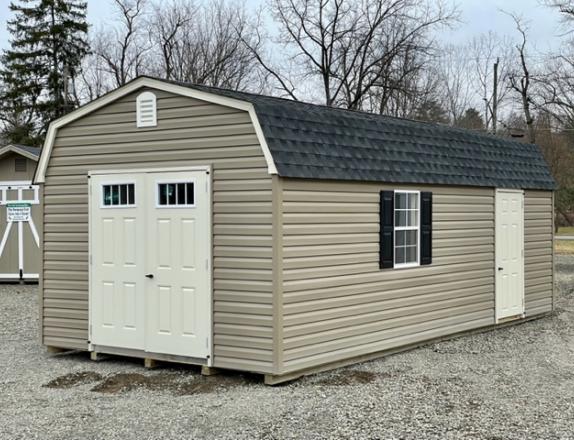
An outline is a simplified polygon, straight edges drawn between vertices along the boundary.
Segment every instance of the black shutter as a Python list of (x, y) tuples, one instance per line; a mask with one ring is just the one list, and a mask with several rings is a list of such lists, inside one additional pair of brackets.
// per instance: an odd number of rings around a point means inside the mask
[(394, 264), (394, 191), (380, 191), (380, 241), (379, 246), (380, 268), (392, 268)]
[(420, 235), (421, 239), (420, 252), (420, 265), (429, 265), (432, 261), (432, 192), (421, 192), (421, 214)]

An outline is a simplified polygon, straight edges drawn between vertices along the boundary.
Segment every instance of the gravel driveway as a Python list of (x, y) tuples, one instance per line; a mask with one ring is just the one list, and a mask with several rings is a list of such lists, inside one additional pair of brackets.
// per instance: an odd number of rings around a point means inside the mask
[(257, 438), (397, 438), (411, 439), (432, 438), (522, 439), (531, 438), (574, 438), (574, 256), (557, 258), (557, 277), (560, 296), (557, 312), (552, 316), (513, 327), (443, 342), (380, 360), (306, 378), (287, 385), (272, 387), (263, 386), (260, 376), (231, 375), (200, 377), (197, 369), (189, 367), (144, 370), (141, 361), (114, 358), (103, 362), (93, 363), (86, 354), (50, 355), (38, 344), (37, 288), (28, 286), (0, 286), (0, 439), (92, 439)]

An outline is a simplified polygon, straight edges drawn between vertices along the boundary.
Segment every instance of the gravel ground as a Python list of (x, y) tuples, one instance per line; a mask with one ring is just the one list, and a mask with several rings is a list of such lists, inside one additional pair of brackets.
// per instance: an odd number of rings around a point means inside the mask
[(314, 438), (479, 439), (574, 438), (574, 256), (557, 258), (557, 278), (560, 295), (556, 313), (552, 316), (505, 329), (464, 337), (347, 368), (306, 378), (278, 387), (264, 387), (260, 377), (228, 374), (206, 378), (200, 376), (196, 368), (187, 367), (144, 370), (141, 361), (114, 358), (98, 363), (91, 362), (86, 354), (50, 355), (38, 344), (37, 289), (30, 286), (1, 286), (0, 294), (0, 439), (82, 439), (269, 438)]

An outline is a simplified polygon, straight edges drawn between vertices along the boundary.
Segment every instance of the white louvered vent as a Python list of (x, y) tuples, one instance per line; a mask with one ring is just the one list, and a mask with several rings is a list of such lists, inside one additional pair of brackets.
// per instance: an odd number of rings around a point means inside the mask
[(136, 104), (137, 108), (136, 112), (137, 114), (137, 127), (151, 127), (157, 125), (157, 114), (156, 97), (154, 93), (148, 92), (144, 92), (138, 95)]

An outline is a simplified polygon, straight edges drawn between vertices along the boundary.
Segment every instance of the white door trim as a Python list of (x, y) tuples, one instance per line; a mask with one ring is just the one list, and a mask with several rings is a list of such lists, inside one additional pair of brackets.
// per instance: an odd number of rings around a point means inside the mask
[(521, 213), (522, 220), (521, 225), (521, 237), (520, 241), (522, 245), (521, 252), (521, 263), (522, 281), (521, 285), (522, 305), (522, 310), (521, 317), (525, 316), (525, 249), (524, 229), (525, 225), (524, 210), (524, 191), (515, 189), (502, 189), (498, 188), (495, 190), (494, 211), (495, 249), (494, 269), (495, 287), (495, 324), (505, 320), (505, 317), (500, 317), (499, 302), (498, 303), (499, 289), (499, 279), (498, 275), (499, 261), (499, 257), (497, 247), (498, 227), (497, 214), (499, 194), (504, 193), (522, 194)]
[(88, 176), (97, 175), (119, 174), (136, 173), (147, 173), (170, 172), (200, 171), (205, 171), (211, 173), (211, 166), (205, 165), (207, 166), (193, 166), (171, 167), (150, 168), (118, 169), (94, 170), (88, 171)]
[[(209, 332), (208, 355), (206, 359), (207, 366), (213, 366), (213, 341), (214, 337), (213, 320), (213, 238), (212, 234), (213, 226), (213, 220), (212, 167), (208, 165), (204, 166), (171, 167), (153, 168), (112, 170), (92, 170), (88, 172), (88, 180), (91, 176), (121, 174), (154, 173), (168, 172), (203, 171), (209, 175), (206, 180), (207, 188), (207, 215), (208, 219), (207, 226), (207, 233), (209, 242), (207, 260), (209, 262), (207, 272), (208, 316), (207, 315)], [(89, 257), (88, 272), (89, 280), (88, 284), (89, 292), (88, 304), (89, 308), (89, 345), (88, 350), (92, 351), (96, 348), (92, 340), (92, 325), (93, 319), (92, 315), (93, 307), (92, 278), (92, 262), (93, 258), (92, 239), (92, 214), (94, 207), (92, 201), (92, 186), (91, 179), (88, 183), (89, 192), (88, 193), (88, 249)], [(155, 200), (155, 193), (152, 198)]]

